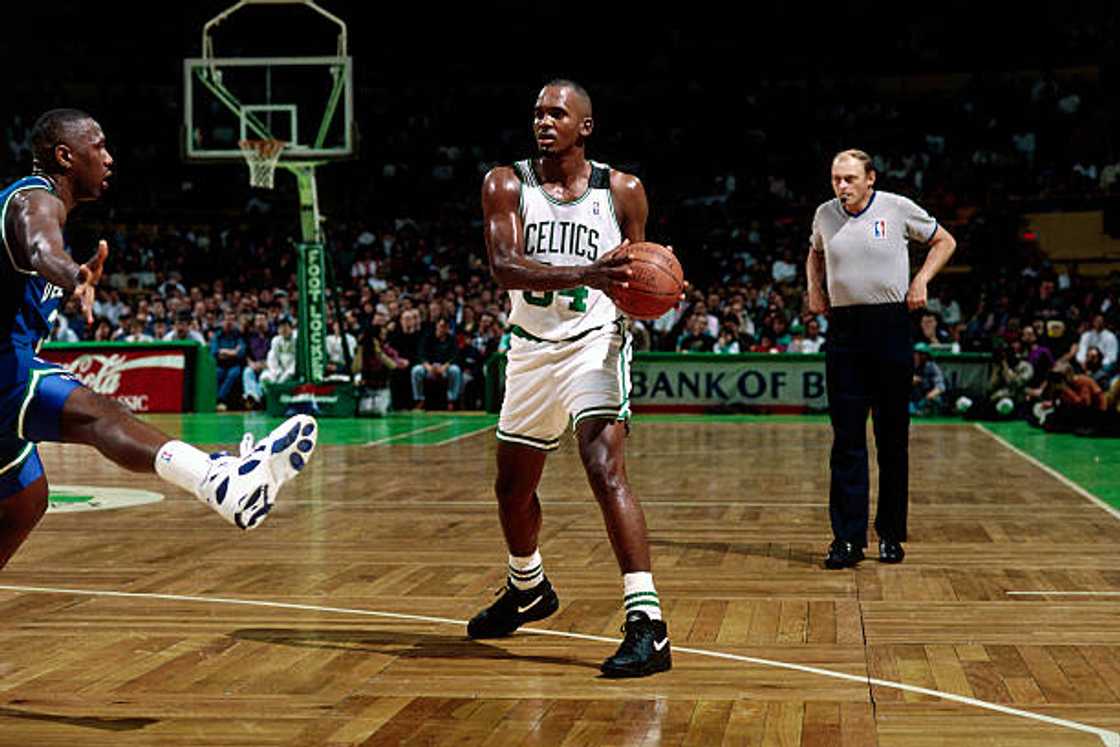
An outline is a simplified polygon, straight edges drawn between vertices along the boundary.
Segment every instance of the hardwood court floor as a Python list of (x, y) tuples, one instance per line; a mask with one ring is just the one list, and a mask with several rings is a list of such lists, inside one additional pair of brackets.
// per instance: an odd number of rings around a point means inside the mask
[(887, 567), (870, 560), (854, 571), (828, 572), (818, 565), (829, 536), (826, 507), (829, 430), (819, 422), (638, 421), (629, 444), (629, 474), (644, 503), (653, 543), (655, 571), (675, 650), (673, 671), (638, 681), (599, 680), (597, 666), (614, 648), (621, 620), (620, 583), (614, 559), (569, 439), (550, 460), (540, 491), (546, 510), (541, 552), (561, 599), (561, 611), (537, 627), (560, 633), (468, 642), (461, 623), (488, 602), (503, 579), (505, 553), (490, 491), (494, 445), (488, 430), (440, 445), (332, 445), (330, 420), (314, 460), (261, 529), (243, 536), (194, 501), (145, 476), (125, 475), (87, 449), (47, 445), (42, 452), (52, 480), (72, 486), (119, 486), (169, 493), (164, 502), (110, 511), (50, 514), (0, 577), (0, 745), (976, 745), (1101, 745), (1120, 729), (1120, 520), (976, 427), (950, 425), (912, 429), (912, 535), (905, 564)]

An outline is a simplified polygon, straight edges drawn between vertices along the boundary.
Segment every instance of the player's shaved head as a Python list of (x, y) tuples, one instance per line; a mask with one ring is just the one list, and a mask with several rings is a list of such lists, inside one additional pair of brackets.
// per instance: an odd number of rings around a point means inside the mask
[(80, 131), (83, 124), (93, 120), (89, 114), (80, 110), (68, 108), (48, 110), (38, 118), (33, 127), (31, 136), (34, 168), (47, 172), (59, 172), (61, 168), (55, 156), (55, 148), (60, 144), (73, 145), (73, 137)]
[(567, 89), (575, 96), (569, 97), (569, 101), (578, 101), (585, 110), (578, 112), (574, 112), (579, 118), (592, 117), (592, 103), (590, 95), (582, 85), (572, 80), (563, 78), (559, 78), (549, 81), (543, 88), (560, 88)]

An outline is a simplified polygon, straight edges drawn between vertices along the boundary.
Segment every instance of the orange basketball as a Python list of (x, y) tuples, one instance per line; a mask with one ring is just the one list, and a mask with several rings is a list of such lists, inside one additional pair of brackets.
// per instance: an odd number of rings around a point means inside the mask
[(683, 270), (674, 253), (665, 247), (651, 242), (642, 242), (628, 245), (624, 250), (631, 258), (630, 268), (633, 273), (626, 288), (615, 288), (609, 294), (617, 307), (628, 316), (638, 319), (656, 319), (676, 305), (683, 290)]

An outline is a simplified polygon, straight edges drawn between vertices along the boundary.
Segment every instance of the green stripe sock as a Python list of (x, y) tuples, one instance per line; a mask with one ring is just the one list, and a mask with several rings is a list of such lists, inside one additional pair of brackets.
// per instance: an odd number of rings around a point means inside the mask
[(528, 590), (538, 585), (544, 578), (542, 559), (538, 548), (532, 555), (523, 557), (510, 554), (508, 564), (508, 576), (510, 584), (520, 590)]
[(659, 598), (652, 580), (652, 572), (632, 572), (624, 574), (624, 605), (627, 616), (632, 612), (643, 612), (652, 620), (661, 620), (662, 616)]

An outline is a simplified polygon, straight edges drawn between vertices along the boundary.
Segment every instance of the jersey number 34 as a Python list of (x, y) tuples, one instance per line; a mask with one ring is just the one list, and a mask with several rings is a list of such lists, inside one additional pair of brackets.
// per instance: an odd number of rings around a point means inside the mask
[[(556, 295), (567, 297), (571, 299), (568, 307), (570, 311), (579, 312), (586, 312), (587, 308), (586, 301), (590, 291), (586, 286), (557, 291)], [(526, 290), (523, 295), (526, 302), (534, 306), (547, 307), (553, 303), (554, 297), (554, 292), (550, 291), (539, 293)]]

